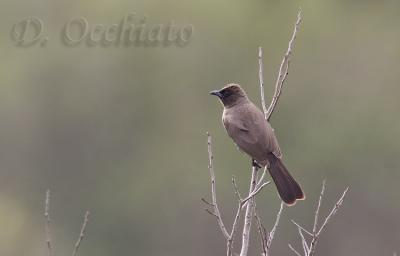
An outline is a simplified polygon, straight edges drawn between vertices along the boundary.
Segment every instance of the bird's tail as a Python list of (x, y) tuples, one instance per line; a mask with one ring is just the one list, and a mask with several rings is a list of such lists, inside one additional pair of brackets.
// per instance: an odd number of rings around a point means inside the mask
[(292, 205), (296, 203), (296, 200), (302, 200), (306, 198), (300, 186), (294, 179), (284, 165), (281, 159), (272, 154), (272, 153), (268, 155), (269, 165), (270, 163), (269, 170), (270, 174), (276, 186), (281, 199), (288, 205)]

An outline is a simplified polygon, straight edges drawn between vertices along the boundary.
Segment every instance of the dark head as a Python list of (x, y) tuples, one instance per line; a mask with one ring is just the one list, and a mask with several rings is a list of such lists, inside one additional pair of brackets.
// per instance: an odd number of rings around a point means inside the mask
[(227, 84), (227, 85), (222, 88), (223, 89), (211, 91), (210, 94), (213, 95), (217, 96), (221, 101), (225, 107), (230, 107), (239, 103), (246, 102), (248, 99), (246, 94), (242, 88), (237, 84)]

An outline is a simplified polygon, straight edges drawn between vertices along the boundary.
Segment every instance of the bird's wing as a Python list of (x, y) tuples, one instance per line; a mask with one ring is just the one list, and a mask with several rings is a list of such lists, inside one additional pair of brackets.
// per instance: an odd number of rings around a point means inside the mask
[(224, 115), (223, 120), (224, 127), (226, 128), (228, 134), (240, 148), (243, 148), (244, 144), (253, 144), (257, 143), (257, 138), (256, 134), (252, 131), (254, 127), (250, 126), (245, 120), (241, 118), (236, 118), (239, 116)]
[(282, 155), (274, 130), (270, 124), (265, 118), (263, 112), (257, 108), (254, 104), (252, 104), (250, 114), (251, 112), (251, 117), (249, 126), (253, 127), (252, 133), (257, 135), (257, 139), (263, 149), (273, 153), (277, 158), (282, 158)]
[(268, 122), (264, 119), (264, 115), (262, 113), (254, 104), (245, 108), (236, 109), (234, 115), (228, 112), (223, 115), (223, 122), (228, 134), (242, 150), (253, 156), (263, 153), (272, 152), (276, 157), (281, 158), (282, 154), (273, 129)]

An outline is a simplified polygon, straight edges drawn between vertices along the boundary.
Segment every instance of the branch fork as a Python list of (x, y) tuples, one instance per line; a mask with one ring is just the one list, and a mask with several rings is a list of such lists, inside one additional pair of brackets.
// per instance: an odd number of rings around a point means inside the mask
[[(296, 255), (301, 256), (313, 256), (315, 253), (316, 246), (319, 238), (322, 232), (326, 227), (328, 223), (333, 217), (337, 212), (342, 205), (349, 188), (347, 187), (342, 194), (330, 212), (324, 220), (324, 221), (318, 229), (318, 222), (320, 209), (322, 202), (323, 197), (325, 190), (325, 185), (326, 183), (324, 179), (322, 186), (321, 191), (318, 202), (314, 217), (314, 221), (312, 231), (309, 231), (305, 228), (299, 224), (292, 220), (292, 223), (297, 227), (299, 235), (301, 239), (303, 254), (301, 254), (289, 243), (289, 247)], [(305, 235), (309, 236), (312, 240), (308, 243)]]
[[(261, 183), (261, 180), (257, 183), (254, 176), (251, 183), (255, 185), (251, 187), (249, 195), (243, 200), (241, 196), (236, 183), (235, 177), (232, 177), (232, 183), (234, 190), (236, 196), (238, 201), (238, 205), (233, 224), (232, 225), (231, 232), (228, 231), (222, 219), (217, 200), (216, 191), (216, 183), (214, 170), (213, 165), (212, 140), (211, 136), (207, 131), (208, 160), (208, 168), (210, 173), (211, 185), (212, 202), (207, 201), (206, 199), (202, 198), (202, 200), (209, 208), (204, 209), (210, 214), (215, 217), (222, 233), (227, 242), (227, 256), (233, 255), (233, 245), (235, 232), (237, 228), (237, 224), (239, 219), (242, 208), (248, 201), (253, 199), (262, 189), (264, 187), (269, 184), (269, 182)], [(247, 207), (249, 207), (249, 203)]]

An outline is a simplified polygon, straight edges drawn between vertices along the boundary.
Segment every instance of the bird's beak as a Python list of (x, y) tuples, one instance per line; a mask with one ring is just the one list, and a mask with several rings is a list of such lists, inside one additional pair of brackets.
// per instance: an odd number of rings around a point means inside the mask
[(214, 90), (210, 92), (210, 95), (214, 95), (220, 98), (222, 98), (222, 94), (217, 90)]

